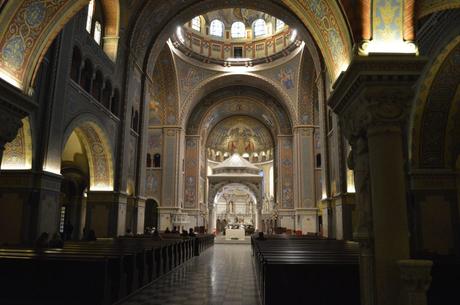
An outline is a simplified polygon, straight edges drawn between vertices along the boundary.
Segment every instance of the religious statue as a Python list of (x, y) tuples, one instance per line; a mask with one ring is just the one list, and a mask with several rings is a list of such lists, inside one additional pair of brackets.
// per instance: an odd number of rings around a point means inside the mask
[(352, 151), (349, 154), (347, 162), (348, 167), (354, 171), (354, 177), (356, 192), (356, 201), (358, 216), (358, 222), (356, 230), (358, 234), (368, 234), (371, 229), (372, 220), (371, 219), (371, 208), (369, 184), (370, 175), (369, 174), (369, 159), (367, 146), (367, 142), (363, 138), (358, 138), (354, 143)]

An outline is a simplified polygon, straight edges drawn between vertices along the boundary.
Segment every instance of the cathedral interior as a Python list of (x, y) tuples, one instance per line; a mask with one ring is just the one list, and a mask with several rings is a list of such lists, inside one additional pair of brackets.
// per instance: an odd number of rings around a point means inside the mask
[(0, 0), (0, 288), (0, 304), (19, 305), (255, 304), (459, 305), (460, 267), (460, 0)]

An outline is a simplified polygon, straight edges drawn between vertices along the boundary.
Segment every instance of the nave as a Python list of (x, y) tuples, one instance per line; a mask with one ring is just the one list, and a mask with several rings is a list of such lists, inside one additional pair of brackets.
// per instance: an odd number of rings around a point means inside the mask
[(254, 271), (251, 260), (251, 252), (250, 245), (244, 245), (216, 244), (198, 256), (171, 272), (160, 278), (151, 285), (132, 296), (120, 305), (177, 305), (181, 304), (194, 305), (218, 304), (227, 305), (259, 305), (259, 301)]

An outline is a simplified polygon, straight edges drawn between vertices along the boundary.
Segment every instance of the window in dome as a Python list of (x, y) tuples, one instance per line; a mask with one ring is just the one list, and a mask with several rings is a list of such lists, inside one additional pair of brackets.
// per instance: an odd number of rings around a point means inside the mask
[(218, 20), (213, 20), (210, 25), (210, 35), (221, 37), (223, 37), (223, 34), (224, 26), (222, 22)]
[(280, 31), (285, 25), (284, 21), (280, 20), (281, 19), (276, 19), (276, 31)]
[(92, 22), (94, 10), (94, 6), (95, 6), (94, 0), (91, 0), (88, 6), (87, 16), (86, 29), (88, 33), (91, 33), (92, 27)]
[(193, 29), (200, 32), (201, 30), (201, 21), (199, 16), (197, 16), (192, 19), (192, 29)]
[(231, 30), (231, 34), (232, 38), (245, 38), (246, 36), (246, 31), (245, 26), (243, 22), (236, 22), (232, 24)]
[(100, 22), (96, 21), (95, 24), (94, 36), (94, 40), (100, 45), (101, 43), (102, 27)]
[(256, 37), (266, 35), (266, 24), (264, 20), (262, 19), (257, 19), (253, 24), (254, 36)]

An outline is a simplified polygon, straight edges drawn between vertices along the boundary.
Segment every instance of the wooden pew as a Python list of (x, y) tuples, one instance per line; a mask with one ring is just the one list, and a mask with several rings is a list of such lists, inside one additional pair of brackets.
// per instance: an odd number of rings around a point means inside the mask
[(298, 236), (288, 237), (270, 236), (265, 240), (257, 240), (253, 235), (251, 242), (259, 291), (263, 305), (284, 304), (322, 304), (326, 305), (341, 304), (345, 300), (351, 304), (360, 304), (359, 285), (359, 262), (358, 247), (356, 243), (330, 240), (321, 240), (317, 238)]
[(193, 257), (193, 249), (197, 240), (209, 241), (208, 235), (202, 237), (181, 239), (175, 238), (160, 240), (153, 240), (151, 236), (128, 237), (111, 240), (101, 240), (93, 242), (66, 242), (64, 249), (51, 249), (37, 250), (29, 248), (0, 248), (0, 304), (23, 305), (35, 304), (42, 305), (68, 304), (73, 305), (101, 305), (112, 304), (122, 299)]

